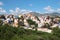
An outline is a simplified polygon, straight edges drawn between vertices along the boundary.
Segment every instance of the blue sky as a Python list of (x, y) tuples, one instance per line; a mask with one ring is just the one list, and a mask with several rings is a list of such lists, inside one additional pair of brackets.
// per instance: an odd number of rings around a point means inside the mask
[(8, 10), (16, 10), (16, 8), (28, 10), (40, 12), (44, 13), (45, 12), (51, 12), (56, 11), (60, 12), (60, 0), (0, 0), (0, 8), (2, 8), (8, 12), (10, 11)]

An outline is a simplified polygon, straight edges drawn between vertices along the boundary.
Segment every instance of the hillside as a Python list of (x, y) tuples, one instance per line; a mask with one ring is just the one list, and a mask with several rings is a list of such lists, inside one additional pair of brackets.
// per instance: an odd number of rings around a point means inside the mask
[(60, 29), (58, 28), (54, 28), (52, 32), (53, 33), (48, 33), (39, 31), (35, 31), (31, 30), (18, 27), (16, 27), (18, 28), (7, 25), (2, 25), (4, 26), (0, 26), (0, 32), (1, 30), (0, 35), (0, 40), (60, 40)]
[(43, 13), (43, 14), (35, 12), (31, 12), (29, 13), (35, 16), (51, 16), (55, 17), (56, 16), (60, 16), (60, 13), (55, 12), (51, 13)]
[(31, 14), (35, 16), (42, 16), (42, 14), (35, 12), (31, 12), (28, 14)]

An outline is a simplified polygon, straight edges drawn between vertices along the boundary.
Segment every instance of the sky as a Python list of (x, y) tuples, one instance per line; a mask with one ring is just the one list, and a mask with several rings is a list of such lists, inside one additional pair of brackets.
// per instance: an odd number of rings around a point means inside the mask
[(31, 11), (36, 12), (42, 13), (55, 12), (59, 12), (60, 14), (60, 0), (0, 0), (0, 13), (19, 13), (23, 12), (21, 13), (26, 12), (33, 12)]

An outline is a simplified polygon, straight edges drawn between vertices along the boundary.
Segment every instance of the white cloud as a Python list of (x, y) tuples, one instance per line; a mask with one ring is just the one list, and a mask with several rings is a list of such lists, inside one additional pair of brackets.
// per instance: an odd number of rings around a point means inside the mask
[(29, 6), (33, 6), (33, 4), (29, 4)]
[(13, 15), (22, 14), (28, 13), (33, 11), (23, 9), (17, 8), (15, 10), (11, 10), (13, 9), (9, 10), (10, 14), (15, 14)]
[(20, 8), (16, 8), (15, 12), (20, 12)]
[(11, 9), (12, 10), (9, 10), (10, 13), (8, 14), (12, 14), (15, 15), (15, 11)]
[(0, 13), (4, 14), (7, 13), (6, 10), (5, 10), (2, 8), (0, 8)]
[(4, 3), (0, 2), (0, 6), (4, 5), (2, 4)]
[(60, 13), (60, 9), (59, 7), (56, 11), (56, 12)]
[(25, 11), (29, 12), (33, 12), (29, 10), (22, 9), (21, 12), (27, 12)]
[(22, 15), (23, 14), (28, 13), (33, 11), (27, 10), (23, 10), (25, 9), (21, 10)]
[(48, 12), (55, 12), (54, 8), (53, 10), (51, 6), (48, 6), (43, 9), (46, 10)]
[(9, 10), (10, 13), (11, 11), (11, 13), (15, 11), (11, 10)]
[(42, 13), (40, 11), (36, 11), (38, 13)]
[(16, 15), (20, 13), (20, 8), (16, 8), (15, 10), (11, 10), (13, 9), (9, 10), (10, 14)]
[(49, 13), (56, 12), (60, 13), (60, 8), (53, 9), (51, 6), (48, 6), (43, 9), (46, 10), (45, 13)]
[(60, 7), (59, 9), (56, 10), (59, 11), (60, 11)]
[(6, 13), (6, 10), (1, 11), (4, 13)]
[(0, 8), (0, 12), (2, 12), (2, 8)]

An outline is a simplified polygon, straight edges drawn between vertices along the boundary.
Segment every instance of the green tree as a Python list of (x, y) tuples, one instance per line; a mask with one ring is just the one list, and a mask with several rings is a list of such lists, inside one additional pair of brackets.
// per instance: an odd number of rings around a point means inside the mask
[(3, 22), (4, 21), (0, 20), (0, 26), (2, 26)]
[(31, 20), (32, 19), (27, 19), (28, 22), (30, 26), (33, 25), (35, 25), (35, 27), (34, 27), (37, 32), (37, 30), (38, 24), (36, 22)]

